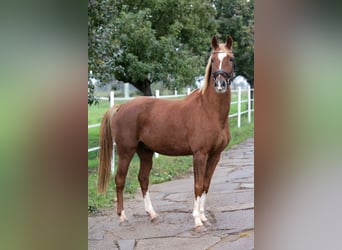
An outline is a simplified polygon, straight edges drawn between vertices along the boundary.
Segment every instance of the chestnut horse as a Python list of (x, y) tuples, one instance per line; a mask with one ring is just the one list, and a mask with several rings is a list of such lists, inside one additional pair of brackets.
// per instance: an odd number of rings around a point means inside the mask
[(228, 124), (228, 115), (230, 107), (231, 93), (229, 86), (233, 76), (234, 60), (232, 49), (233, 39), (228, 35), (225, 43), (219, 44), (215, 35), (210, 42), (213, 50), (207, 64), (204, 84), (201, 88), (194, 91), (182, 100), (165, 100), (147, 97), (138, 97), (118, 107), (114, 107), (105, 113), (102, 122), (100, 132), (100, 148), (98, 186), (98, 193), (104, 193), (110, 178), (110, 164), (112, 156), (113, 142), (116, 143), (118, 158), (118, 166), (115, 178), (117, 197), (117, 213), (122, 223), (127, 220), (123, 205), (123, 190), (130, 161), (136, 152), (140, 159), (140, 168), (138, 178), (141, 188), (146, 211), (150, 216), (152, 221), (159, 216), (153, 209), (148, 189), (149, 177), (152, 166), (152, 160), (154, 152), (172, 156), (193, 155), (194, 185), (194, 202), (193, 215), (195, 222), (195, 228), (204, 227), (202, 222), (208, 222), (205, 213), (205, 202), (213, 173), (220, 158), (220, 154), (229, 143), (230, 135)]

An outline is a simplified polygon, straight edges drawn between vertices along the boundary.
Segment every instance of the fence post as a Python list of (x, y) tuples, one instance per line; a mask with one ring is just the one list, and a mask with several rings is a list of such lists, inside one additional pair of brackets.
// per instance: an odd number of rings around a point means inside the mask
[(187, 95), (189, 95), (191, 93), (191, 89), (189, 88), (187, 88)]
[(129, 98), (129, 83), (124, 83), (124, 96), (125, 98)]
[[(114, 174), (115, 170), (115, 141), (113, 144), (112, 156), (111, 167), (111, 173)], [(111, 91), (110, 94), (110, 106), (113, 107), (114, 105), (114, 91)]]
[(114, 91), (111, 91), (110, 94), (110, 107), (114, 106)]
[(250, 124), (251, 120), (251, 89), (249, 84), (248, 86), (248, 90), (247, 88), (248, 94), (248, 121)]
[(174, 95), (177, 96), (178, 94), (177, 89), (174, 90)]
[(239, 86), (238, 89), (238, 128), (240, 128), (241, 124), (241, 86)]

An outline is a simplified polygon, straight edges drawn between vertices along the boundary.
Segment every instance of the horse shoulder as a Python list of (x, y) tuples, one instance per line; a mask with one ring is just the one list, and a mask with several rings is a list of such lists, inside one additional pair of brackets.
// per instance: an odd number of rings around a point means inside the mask
[(226, 124), (226, 126), (222, 129), (223, 128), (218, 128), (216, 133), (212, 135), (213, 143), (213, 150), (216, 151), (216, 150), (220, 151), (224, 150), (227, 145), (229, 144), (230, 138), (230, 134), (228, 126), (228, 124)]
[(225, 146), (227, 146), (230, 140), (230, 132), (228, 122), (224, 130), (224, 140)]

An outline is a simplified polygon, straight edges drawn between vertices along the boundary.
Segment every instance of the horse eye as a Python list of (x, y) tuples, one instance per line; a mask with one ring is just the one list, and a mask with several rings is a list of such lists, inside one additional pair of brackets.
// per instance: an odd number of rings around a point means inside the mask
[(234, 59), (232, 58), (229, 59), (230, 62), (234, 62)]

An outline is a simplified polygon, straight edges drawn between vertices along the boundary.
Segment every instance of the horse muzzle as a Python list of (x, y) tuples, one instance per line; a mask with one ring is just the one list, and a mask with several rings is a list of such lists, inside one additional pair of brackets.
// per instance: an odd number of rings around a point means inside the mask
[(233, 70), (230, 74), (222, 70), (218, 70), (212, 74), (214, 79), (214, 86), (217, 93), (224, 93), (228, 90), (227, 89), (231, 82), (231, 78), (233, 75)]
[(227, 90), (229, 84), (229, 80), (228, 80), (224, 78), (217, 78), (216, 80), (215, 78), (214, 85), (215, 89), (217, 93), (225, 93)]

